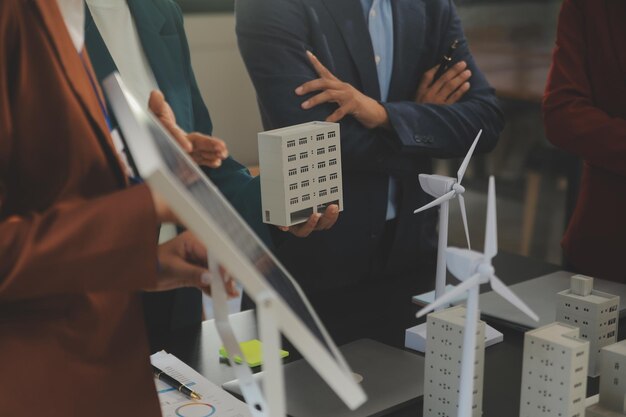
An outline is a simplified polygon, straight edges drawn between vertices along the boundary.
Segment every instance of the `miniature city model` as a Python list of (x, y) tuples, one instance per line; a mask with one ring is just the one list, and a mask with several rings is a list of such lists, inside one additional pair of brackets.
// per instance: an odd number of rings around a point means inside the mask
[(588, 357), (589, 353), (589, 342), (579, 338), (579, 328), (556, 322), (525, 333), (521, 392), (520, 417), (554, 417), (558, 416), (569, 417), (577, 416), (583, 417), (585, 413)]
[(338, 204), (340, 212), (343, 208), (343, 200), (340, 141), (340, 125), (335, 123), (319, 122), (312, 122), (259, 133), (258, 138), (263, 214), (263, 222), (280, 226), (289, 226), (306, 221), (312, 213), (323, 212), (329, 204)]
[(599, 361), (601, 370), (599, 403), (587, 408), (586, 417), (622, 417), (626, 416), (626, 340), (621, 342), (602, 348)]
[[(462, 355), (463, 337), (466, 309), (462, 305), (430, 313), (427, 320), (427, 330), (428, 334), (425, 369), (424, 416), (429, 417), (456, 417), (458, 412), (458, 393), (460, 389), (460, 375)], [(474, 390), (472, 404), (472, 417), (480, 417), (482, 413), (482, 401), (484, 354), (485, 346), (484, 341), (485, 323), (479, 320), (477, 329), (475, 367), (474, 374)]]
[(602, 347), (615, 343), (617, 336), (617, 324), (619, 312), (619, 297), (599, 291), (593, 290), (593, 278), (580, 275), (572, 276), (570, 289), (558, 293), (557, 302), (557, 313), (556, 320), (580, 328), (580, 339), (590, 340), (589, 368), (589, 376), (594, 377), (599, 375), (598, 357)]

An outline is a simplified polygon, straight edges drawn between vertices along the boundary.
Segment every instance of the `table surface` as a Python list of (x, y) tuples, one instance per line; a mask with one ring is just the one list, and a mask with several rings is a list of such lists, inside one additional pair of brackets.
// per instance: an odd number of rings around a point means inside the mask
[[(320, 315), (339, 346), (362, 337), (367, 337), (403, 349), (405, 329), (422, 321), (414, 318), (418, 307), (412, 304), (410, 300), (412, 294), (406, 294), (405, 302), (378, 303), (379, 309), (362, 301), (369, 295), (372, 300), (381, 298), (380, 286), (369, 289), (372, 294), (358, 294), (351, 298), (357, 298), (357, 302), (345, 302), (342, 308), (355, 310), (352, 315), (347, 314), (345, 327), (332, 326), (337, 320), (327, 320), (335, 313), (331, 311)], [(484, 386), (483, 413), (484, 417), (517, 417), (519, 413), (519, 406), (524, 333), (495, 323), (490, 323), (504, 334), (504, 342), (486, 349)], [(174, 354), (211, 380), (219, 384), (234, 379), (234, 374), (230, 368), (219, 360), (217, 353), (221, 345), (213, 320), (203, 322), (201, 326), (180, 331), (165, 339), (164, 345), (167, 351)], [(515, 255), (502, 253), (494, 259), (494, 265), (499, 277), (509, 285), (553, 272), (559, 269), (557, 266)], [(231, 322), (239, 340), (248, 340), (257, 337), (255, 315), (251, 310), (231, 316)], [(422, 416), (422, 404), (419, 400), (401, 411), (395, 411), (393, 415)], [(596, 394), (598, 390), (598, 380), (589, 378), (588, 395)], [(423, 273), (428, 274), (427, 278), (434, 276), (434, 271), (428, 270)], [(295, 360), (299, 355), (293, 351), (290, 360)], [(623, 336), (624, 328), (623, 324), (620, 328), (620, 341)], [(489, 291), (488, 286), (483, 286), (480, 291)], [(343, 297), (350, 299), (352, 294), (343, 294)], [(392, 292), (381, 296), (397, 295)]]

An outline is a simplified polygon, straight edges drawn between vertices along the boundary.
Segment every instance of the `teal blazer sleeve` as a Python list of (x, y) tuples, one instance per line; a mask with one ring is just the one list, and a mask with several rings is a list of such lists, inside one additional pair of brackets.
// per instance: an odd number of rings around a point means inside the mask
[[(182, 11), (176, 3), (170, 0), (128, 0), (129, 9), (134, 18), (141, 43), (158, 85), (172, 109), (180, 127), (189, 132), (193, 131), (211, 135), (213, 131), (213, 126), (209, 112), (202, 98), (191, 63), (190, 50), (184, 28)], [(232, 158), (228, 158), (219, 169), (202, 168), (244, 219), (267, 245), (272, 244), (268, 226), (262, 223), (262, 214), (259, 179), (252, 177), (246, 168)], [(86, 12), (86, 44), (97, 75), (100, 82), (117, 69), (87, 7)]]
[[(267, 245), (271, 245), (271, 237), (267, 226), (262, 221), (262, 209), (259, 177), (252, 177), (246, 167), (230, 157), (218, 169), (204, 168), (204, 171), (262, 240)], [(174, 11), (181, 48), (184, 55), (184, 60), (186, 75), (189, 81), (193, 116), (193, 129), (187, 129), (211, 135), (213, 127), (208, 110), (201, 96), (192, 67), (189, 46), (184, 30), (182, 13), (178, 5), (170, 2)]]

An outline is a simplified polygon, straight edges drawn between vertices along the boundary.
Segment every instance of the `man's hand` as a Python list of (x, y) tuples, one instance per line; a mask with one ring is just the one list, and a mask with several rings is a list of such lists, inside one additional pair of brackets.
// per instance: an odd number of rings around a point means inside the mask
[(332, 74), (311, 52), (307, 51), (307, 56), (320, 78), (306, 83), (298, 87), (295, 91), (297, 95), (301, 96), (313, 92), (320, 91), (322, 92), (301, 103), (302, 108), (307, 110), (324, 103), (332, 102), (338, 104), (339, 108), (325, 120), (329, 122), (338, 122), (348, 115), (352, 115), (364, 126), (369, 129), (388, 126), (389, 122), (388, 115), (384, 107), (375, 100), (365, 95), (349, 84), (341, 81)]
[(160, 91), (153, 91), (150, 96), (149, 103), (149, 108), (181, 146), (194, 160), (197, 164), (213, 168), (221, 166), (223, 160), (228, 157), (228, 151), (225, 143), (220, 139), (198, 133), (192, 133), (188, 134), (177, 125), (174, 113), (169, 105)]
[(159, 272), (156, 287), (146, 290), (153, 291), (163, 291), (185, 287), (198, 287), (210, 293), (210, 289), (208, 286), (210, 273), (220, 273), (224, 281), (229, 298), (239, 296), (235, 283), (224, 270), (210, 272), (207, 268), (207, 251), (204, 245), (189, 232), (185, 232), (173, 239), (159, 246), (158, 251)]
[(319, 213), (315, 213), (310, 216), (307, 222), (289, 227), (279, 227), (280, 230), (287, 232), (287, 231), (298, 237), (304, 238), (310, 235), (314, 231), (329, 230), (336, 222), (339, 215), (339, 207), (336, 205), (329, 205), (325, 210), (323, 215)]
[(456, 103), (470, 88), (470, 84), (468, 81), (472, 74), (470, 70), (466, 69), (467, 65), (464, 61), (460, 61), (450, 68), (438, 79), (433, 82), (435, 74), (439, 66), (436, 66), (427, 71), (423, 76), (417, 91), (415, 101), (419, 104), (433, 104), (448, 105)]

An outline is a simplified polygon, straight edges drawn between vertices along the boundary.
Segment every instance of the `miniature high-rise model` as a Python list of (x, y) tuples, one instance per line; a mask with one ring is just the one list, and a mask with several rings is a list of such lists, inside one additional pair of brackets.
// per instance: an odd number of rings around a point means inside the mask
[(626, 340), (621, 342), (602, 348), (599, 361), (601, 370), (599, 403), (588, 408), (586, 417), (621, 417), (626, 416)]
[(260, 133), (258, 137), (263, 215), (263, 221), (272, 225), (289, 226), (304, 222), (314, 213), (324, 211), (329, 204), (338, 204), (340, 212), (343, 208), (340, 136), (340, 125), (335, 123), (319, 122), (312, 122)]
[[(429, 314), (427, 320), (427, 331), (428, 337), (426, 349), (424, 405), (424, 417), (456, 417), (458, 412), (458, 406), (463, 339), (466, 309), (462, 306), (457, 306)], [(472, 417), (480, 417), (482, 413), (483, 374), (484, 362), (484, 344), (485, 322), (479, 321), (477, 329), (473, 404)]]
[(579, 328), (556, 322), (525, 333), (520, 412), (520, 417), (553, 417), (558, 416), (571, 417), (575, 416), (584, 417), (587, 379), (587, 370), (589, 350), (589, 342), (579, 338)]
[(593, 278), (580, 275), (572, 276), (570, 289), (558, 293), (557, 302), (557, 311), (556, 320), (580, 328), (580, 338), (590, 342), (589, 366), (589, 376), (595, 377), (599, 375), (600, 371), (598, 363), (598, 357), (602, 347), (615, 343), (617, 338), (617, 324), (619, 312), (619, 297), (593, 289)]

